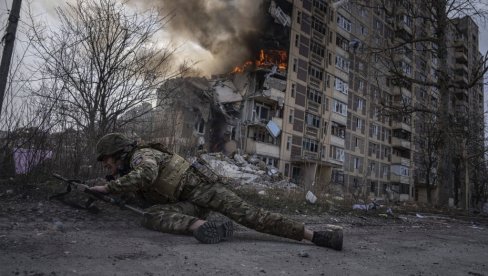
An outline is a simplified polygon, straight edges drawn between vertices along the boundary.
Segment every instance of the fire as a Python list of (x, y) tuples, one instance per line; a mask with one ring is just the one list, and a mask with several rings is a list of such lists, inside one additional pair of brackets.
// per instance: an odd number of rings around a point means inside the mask
[(259, 59), (255, 60), (254, 62), (250, 60), (246, 61), (243, 65), (237, 66), (233, 69), (232, 73), (241, 73), (252, 67), (253, 65), (258, 68), (270, 68), (276, 65), (279, 71), (285, 71), (287, 68), (287, 60), (288, 62), (287, 52), (284, 50), (267, 50), (261, 49), (259, 55)]

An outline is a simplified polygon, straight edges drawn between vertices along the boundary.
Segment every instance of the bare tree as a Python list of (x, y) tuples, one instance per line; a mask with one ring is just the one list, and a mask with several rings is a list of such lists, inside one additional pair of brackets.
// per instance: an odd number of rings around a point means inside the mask
[(35, 42), (35, 48), (40, 61), (37, 65), (40, 69), (40, 80), (53, 84), (52, 89), (37, 91), (38, 96), (55, 104), (55, 110), (60, 116), (65, 117), (73, 128), (83, 131), (90, 141), (94, 141), (103, 134), (117, 129), (131, 120), (129, 112), (121, 121), (120, 116), (140, 104), (154, 99), (156, 89), (167, 79), (179, 73), (178, 67), (174, 72), (171, 67), (174, 51), (164, 46), (156, 39), (159, 32), (163, 29), (168, 18), (152, 11), (139, 14), (129, 9), (125, 2), (120, 3), (114, 0), (77, 0), (75, 4), (68, 4), (56, 9), (60, 25), (53, 29), (37, 24), (32, 16), (32, 37)]

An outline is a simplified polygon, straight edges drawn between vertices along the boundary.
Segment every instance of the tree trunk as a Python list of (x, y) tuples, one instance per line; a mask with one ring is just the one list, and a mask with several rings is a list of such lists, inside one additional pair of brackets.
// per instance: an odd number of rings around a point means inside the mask
[(436, 33), (438, 50), (438, 55), (437, 57), (439, 62), (438, 71), (438, 81), (440, 98), (439, 113), (439, 127), (442, 132), (440, 142), (439, 152), (438, 179), (438, 193), (436, 205), (441, 206), (448, 206), (450, 195), (451, 197), (452, 185), (451, 163), (452, 159), (449, 144), (449, 129), (450, 125), (449, 114), (451, 94), (449, 88), (449, 84), (447, 52), (447, 41), (446, 34), (448, 23), (448, 18), (446, 12), (446, 0), (434, 0), (434, 7), (437, 15), (437, 25), (435, 29)]

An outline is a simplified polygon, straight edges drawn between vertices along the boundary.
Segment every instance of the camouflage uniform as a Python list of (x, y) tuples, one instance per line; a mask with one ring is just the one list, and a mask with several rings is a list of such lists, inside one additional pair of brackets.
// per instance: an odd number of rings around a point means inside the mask
[(115, 193), (138, 192), (148, 204), (154, 205), (146, 210), (147, 214), (144, 219), (143, 225), (148, 228), (166, 233), (191, 234), (189, 227), (199, 219), (204, 219), (210, 211), (216, 211), (247, 227), (258, 231), (301, 241), (304, 237), (304, 225), (289, 219), (279, 214), (266, 211), (248, 204), (231, 191), (227, 189), (220, 183), (211, 183), (208, 178), (191, 166), (187, 167), (183, 166), (183, 170), (176, 179), (177, 184), (169, 193), (163, 189), (159, 182), (165, 182), (165, 175), (171, 175), (175, 177), (174, 171), (182, 167), (174, 168), (170, 166), (178, 156), (152, 148), (138, 148), (125, 158), (129, 161), (130, 171), (126, 174), (115, 180), (110, 181), (106, 186), (109, 191)]

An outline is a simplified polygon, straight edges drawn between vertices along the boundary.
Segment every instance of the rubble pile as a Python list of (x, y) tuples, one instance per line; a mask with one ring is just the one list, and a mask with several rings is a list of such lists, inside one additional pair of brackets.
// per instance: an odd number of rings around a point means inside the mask
[(200, 162), (204, 164), (210, 171), (229, 183), (235, 184), (239, 187), (252, 187), (261, 190), (272, 188), (295, 189), (299, 188), (297, 185), (285, 179), (276, 167), (267, 165), (260, 159), (253, 155), (245, 155), (235, 154), (232, 159), (221, 153), (208, 153), (200, 155)]

